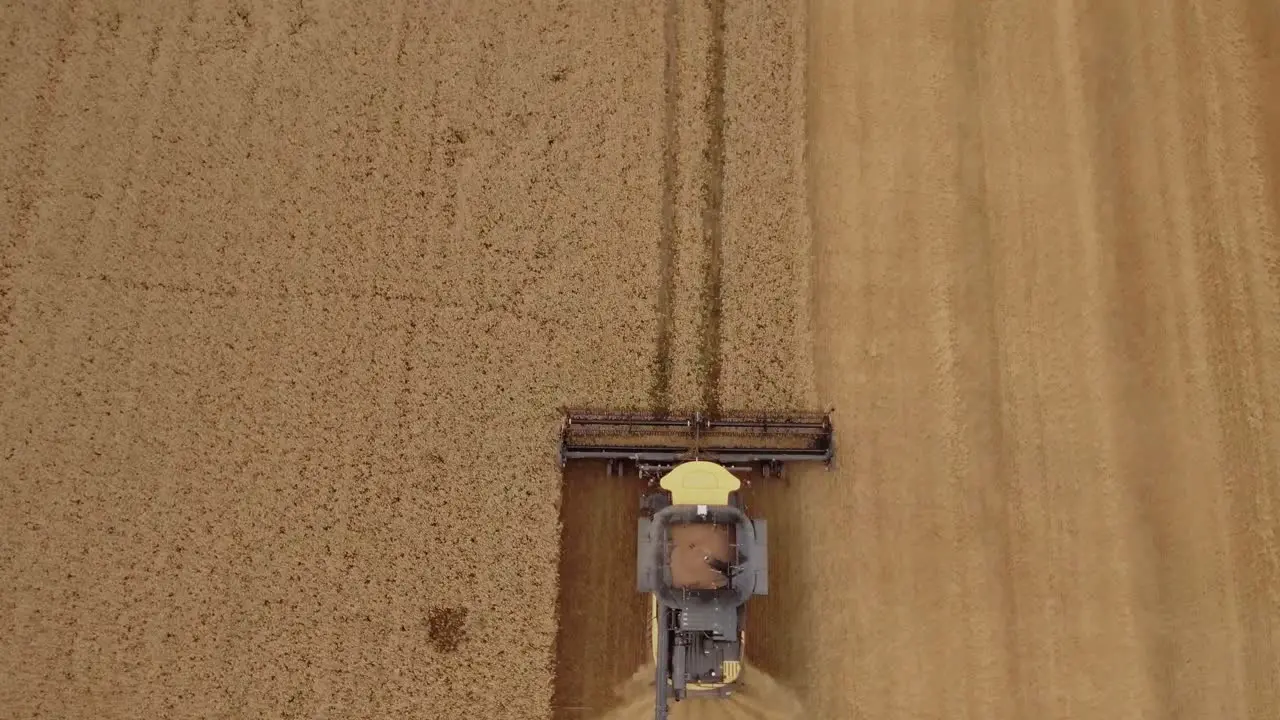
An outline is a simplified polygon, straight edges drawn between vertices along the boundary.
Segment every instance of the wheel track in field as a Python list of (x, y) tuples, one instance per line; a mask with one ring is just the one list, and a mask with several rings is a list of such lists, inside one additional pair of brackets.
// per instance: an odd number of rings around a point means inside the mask
[[(655, 411), (669, 411), (677, 394), (676, 406), (695, 399), (706, 410), (715, 411), (720, 403), (721, 350), (723, 297), (722, 270), (725, 158), (725, 6), (723, 0), (708, 0), (702, 12), (684, 11), (676, 0), (669, 0), (664, 9), (664, 106), (663, 110), (661, 231), (658, 244), (657, 335), (650, 404)], [(701, 146), (700, 162), (685, 157), (682, 163), (681, 112), (687, 92), (682, 86), (682, 73), (689, 73), (691, 58), (682, 56), (681, 34), (684, 23), (708, 22), (705, 52), (692, 61), (703, 63), (704, 82), (692, 92), (704, 95), (693, 111), (702, 116), (702, 136), (691, 139), (694, 146)], [(688, 369), (696, 386), (693, 396), (673, 391), (673, 375)], [(679, 282), (679, 260), (702, 265), (694, 278)], [(681, 206), (697, 207), (696, 229), (681, 226)], [(694, 187), (683, 187), (690, 171), (701, 174)], [(677, 317), (684, 307), (696, 316), (682, 325)], [(681, 355), (678, 347), (696, 348), (696, 356)], [(682, 331), (697, 337), (677, 337)]]
[(657, 299), (659, 324), (656, 350), (654, 383), (651, 392), (651, 404), (656, 411), (666, 411), (670, 403), (671, 366), (671, 338), (673, 331), (673, 316), (672, 299), (675, 277), (678, 188), (679, 172), (679, 137), (678, 118), (680, 91), (679, 82), (679, 0), (667, 0), (664, 15), (664, 117), (662, 222), (659, 243), (659, 283)]
[(724, 48), (725, 8), (724, 0), (709, 0), (711, 15), (711, 40), (707, 55), (709, 86), (705, 107), (708, 136), (703, 191), (703, 239), (707, 247), (702, 303), (702, 320), (699, 363), (702, 406), (706, 411), (714, 413), (719, 409), (720, 399), (721, 349), (721, 320), (723, 305), (722, 281), (722, 232), (725, 162), (725, 142), (724, 138), (726, 61)]

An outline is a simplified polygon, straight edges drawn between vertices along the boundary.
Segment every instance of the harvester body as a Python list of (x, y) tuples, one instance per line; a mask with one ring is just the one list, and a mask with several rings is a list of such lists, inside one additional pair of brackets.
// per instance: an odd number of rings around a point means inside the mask
[(832, 429), (829, 416), (812, 414), (707, 416), (701, 413), (674, 415), (579, 412), (566, 415), (561, 440), (561, 463), (577, 460), (606, 461), (611, 476), (637, 473), (650, 482), (642, 498), (636, 538), (636, 590), (649, 595), (651, 648), (655, 665), (655, 719), (666, 720), (669, 702), (707, 695), (726, 697), (741, 683), (746, 605), (751, 596), (768, 594), (767, 521), (748, 516), (741, 495), (742, 475), (780, 476), (786, 464), (802, 461), (832, 462)]

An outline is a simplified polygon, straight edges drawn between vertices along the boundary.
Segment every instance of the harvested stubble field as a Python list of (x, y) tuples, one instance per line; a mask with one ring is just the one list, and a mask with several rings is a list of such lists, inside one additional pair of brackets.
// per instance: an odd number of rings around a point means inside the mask
[(1280, 707), (1280, 241), (1280, 9), (1262, 0), (975, 2), (960, 0), (381, 3), (332, 0), (6, 1), (0, 14), (0, 261), (0, 577), (0, 715), (7, 717), (301, 717), (584, 718), (644, 701), (614, 694), (644, 661), (642, 605), (631, 589), (636, 485), (554, 462), (558, 406), (835, 406), (839, 464), (752, 489), (752, 507), (771, 519), (772, 594), (753, 605), (748, 648), (753, 662), (796, 692), (810, 718), (1272, 718)]

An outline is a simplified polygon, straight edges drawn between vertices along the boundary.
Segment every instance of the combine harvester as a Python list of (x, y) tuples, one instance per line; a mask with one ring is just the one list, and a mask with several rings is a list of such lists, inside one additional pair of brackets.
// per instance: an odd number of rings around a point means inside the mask
[(570, 412), (565, 415), (561, 439), (561, 465), (574, 460), (605, 461), (609, 477), (637, 474), (649, 483), (641, 502), (637, 539), (637, 591), (650, 594), (652, 651), (656, 664), (655, 719), (666, 720), (669, 701), (698, 696), (729, 697), (741, 680), (745, 606), (750, 597), (768, 593), (767, 521), (747, 517), (740, 495), (740, 474), (760, 473), (766, 478), (781, 477), (786, 464), (803, 461), (832, 462), (832, 430), (829, 414), (727, 416)]

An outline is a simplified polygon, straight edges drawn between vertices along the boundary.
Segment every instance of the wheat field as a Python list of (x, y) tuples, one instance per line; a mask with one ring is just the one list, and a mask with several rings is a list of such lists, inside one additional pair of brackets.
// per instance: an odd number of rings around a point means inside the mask
[(407, 2), (338, 0), (6, 0), (0, 23), (0, 577), (0, 716), (8, 718), (585, 718), (646, 716), (644, 600), (632, 590), (638, 481), (556, 461), (561, 407), (834, 408), (837, 463), (750, 488), (749, 508), (770, 519), (771, 593), (749, 605), (747, 655), (757, 683), (737, 702), (679, 716), (820, 718), (1275, 718), (1280, 695), (1280, 10), (1264, 0), (992, 0), (697, 0)]

